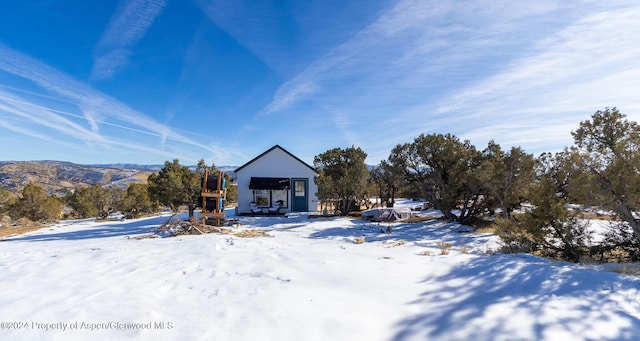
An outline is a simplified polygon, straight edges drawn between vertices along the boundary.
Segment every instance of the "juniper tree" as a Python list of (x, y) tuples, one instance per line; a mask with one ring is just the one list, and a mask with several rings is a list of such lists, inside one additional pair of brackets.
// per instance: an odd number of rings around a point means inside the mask
[(106, 218), (114, 206), (113, 197), (112, 197), (109, 189), (97, 184), (87, 187), (78, 187), (71, 193), (67, 194), (66, 199), (67, 203), (74, 211), (76, 216), (80, 218), (89, 218), (91, 217)]
[(627, 120), (625, 115), (621, 113), (614, 107), (593, 113), (591, 120), (581, 122), (579, 128), (572, 133), (575, 143), (570, 152), (576, 155), (573, 159), (579, 169), (583, 170), (581, 176), (574, 177), (578, 182), (590, 191), (579, 190), (579, 186), (572, 186), (574, 195), (605, 208), (613, 211), (631, 227), (636, 243), (640, 243), (640, 222), (635, 218), (634, 213), (640, 211), (640, 126), (635, 122)]
[(367, 155), (361, 148), (353, 146), (345, 149), (339, 148), (334, 148), (314, 157), (314, 163), (319, 175), (316, 179), (318, 187), (318, 196), (320, 200), (333, 199), (339, 199), (343, 205), (340, 208), (342, 215), (347, 215), (351, 207), (351, 201), (354, 199), (363, 198), (367, 190), (369, 177), (369, 171), (365, 163)]
[[(392, 151), (388, 161), (403, 169), (405, 178), (411, 185), (419, 189), (420, 194), (428, 200), (434, 207), (442, 212), (446, 219), (453, 221), (467, 222), (480, 213), (482, 206), (482, 185), (475, 175), (474, 170), (479, 167), (481, 160), (481, 154), (467, 141), (461, 142), (456, 136), (449, 134), (445, 135), (437, 134), (426, 135), (422, 134), (411, 143), (396, 146)], [(456, 215), (454, 211), (460, 209), (460, 214)]]
[(554, 155), (545, 153), (535, 160), (535, 180), (527, 184), (527, 203), (531, 204), (525, 212), (506, 218), (497, 219), (497, 233), (504, 242), (516, 251), (537, 252), (573, 261), (578, 261), (589, 239), (589, 235), (584, 222), (578, 219), (576, 212), (567, 209), (567, 176), (571, 173), (566, 167), (571, 165), (567, 161), (565, 152)]
[(63, 202), (61, 199), (54, 196), (47, 196), (45, 190), (41, 187), (29, 182), (24, 188), (19, 198), (11, 205), (10, 214), (14, 220), (15, 219), (25, 217), (34, 222), (39, 221), (43, 222), (52, 221), (59, 219), (62, 213)]
[(4, 189), (0, 189), (0, 217), (4, 214), (8, 212), (11, 205), (14, 204), (17, 199), (15, 195), (9, 191)]
[(181, 205), (190, 205), (196, 202), (201, 190), (201, 177), (198, 173), (190, 171), (189, 167), (180, 165), (179, 160), (175, 159), (171, 162), (165, 161), (164, 166), (158, 173), (150, 175), (148, 179), (148, 188), (151, 199), (163, 205), (169, 206), (176, 213)]
[(387, 160), (383, 160), (378, 166), (371, 170), (371, 181), (375, 184), (378, 195), (382, 202), (386, 202), (387, 207), (393, 207), (395, 202), (396, 197), (403, 185), (403, 175), (404, 177), (403, 169), (393, 164)]
[(155, 211), (156, 205), (154, 205), (149, 195), (147, 184), (131, 183), (128, 187), (122, 199), (118, 204), (119, 209), (128, 216), (137, 217), (146, 213), (151, 213)]
[(482, 183), (484, 194), (487, 199), (491, 198), (506, 217), (510, 217), (513, 210), (518, 207), (527, 197), (529, 185), (534, 181), (534, 157), (530, 154), (525, 153), (520, 147), (513, 147), (507, 152), (503, 151), (500, 146), (492, 140), (483, 152), (483, 159), (475, 174)]

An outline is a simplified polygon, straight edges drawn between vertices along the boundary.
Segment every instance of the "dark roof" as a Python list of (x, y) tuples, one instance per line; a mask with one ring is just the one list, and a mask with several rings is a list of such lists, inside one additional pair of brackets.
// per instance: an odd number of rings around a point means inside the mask
[(299, 162), (313, 171), (317, 173), (317, 172), (314, 168), (303, 161), (280, 146), (278, 145), (273, 146), (273, 147), (262, 153), (253, 159), (241, 166), (236, 169), (235, 169), (234, 173), (236, 173), (240, 171), (244, 168), (265, 155), (277, 148), (281, 149), (283, 151)]

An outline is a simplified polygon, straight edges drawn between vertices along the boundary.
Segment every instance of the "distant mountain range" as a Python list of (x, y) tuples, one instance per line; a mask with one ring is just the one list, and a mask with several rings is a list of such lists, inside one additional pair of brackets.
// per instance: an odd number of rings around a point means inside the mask
[[(78, 186), (91, 186), (97, 184), (125, 188), (131, 183), (146, 183), (149, 175), (158, 172), (164, 165), (109, 164), (89, 165), (83, 165), (67, 162), (46, 160), (44, 161), (0, 161), (0, 189), (4, 189), (14, 193), (19, 193), (30, 181), (44, 188), (48, 194), (64, 195)], [(238, 167), (230, 166), (222, 166), (217, 168), (227, 173), (231, 173)], [(195, 170), (195, 165), (189, 167)]]
[[(164, 164), (148, 165), (130, 164), (126, 164), (116, 163), (114, 164), (100, 164), (86, 165), (89, 167), (107, 168), (120, 169), (140, 170), (144, 171), (157, 172), (161, 170), (164, 166)], [(226, 173), (233, 173), (239, 166), (216, 166), (216, 168)], [(197, 167), (193, 164), (192, 166), (188, 166), (189, 168), (194, 169)]]

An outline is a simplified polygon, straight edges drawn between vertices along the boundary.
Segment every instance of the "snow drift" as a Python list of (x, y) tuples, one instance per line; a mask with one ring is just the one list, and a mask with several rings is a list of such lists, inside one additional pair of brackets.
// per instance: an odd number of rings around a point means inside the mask
[[(168, 216), (132, 220), (97, 222), (89, 220), (67, 221), (44, 229), (0, 240), (0, 340), (373, 340), (488, 341), (535, 340), (637, 340), (640, 330), (640, 279), (587, 266), (548, 260), (524, 254), (495, 254), (499, 244), (494, 234), (462, 233), (469, 227), (436, 219), (417, 223), (393, 223), (392, 233), (381, 232), (381, 225), (367, 220), (344, 217), (312, 218), (301, 216), (238, 217), (238, 230), (266, 230), (269, 237), (243, 238), (228, 234), (187, 235), (168, 238), (150, 238)], [(440, 243), (453, 244), (448, 256), (441, 253)]]

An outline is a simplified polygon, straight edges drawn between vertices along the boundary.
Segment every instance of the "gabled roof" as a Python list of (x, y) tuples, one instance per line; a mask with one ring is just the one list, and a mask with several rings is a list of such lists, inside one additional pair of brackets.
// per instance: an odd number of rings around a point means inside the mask
[(281, 150), (302, 164), (310, 169), (314, 172), (317, 173), (317, 172), (314, 168), (303, 161), (297, 157), (280, 146), (279, 145), (275, 145), (248, 162), (241, 166), (236, 169), (235, 169), (234, 173), (237, 173), (249, 165), (277, 148)]

